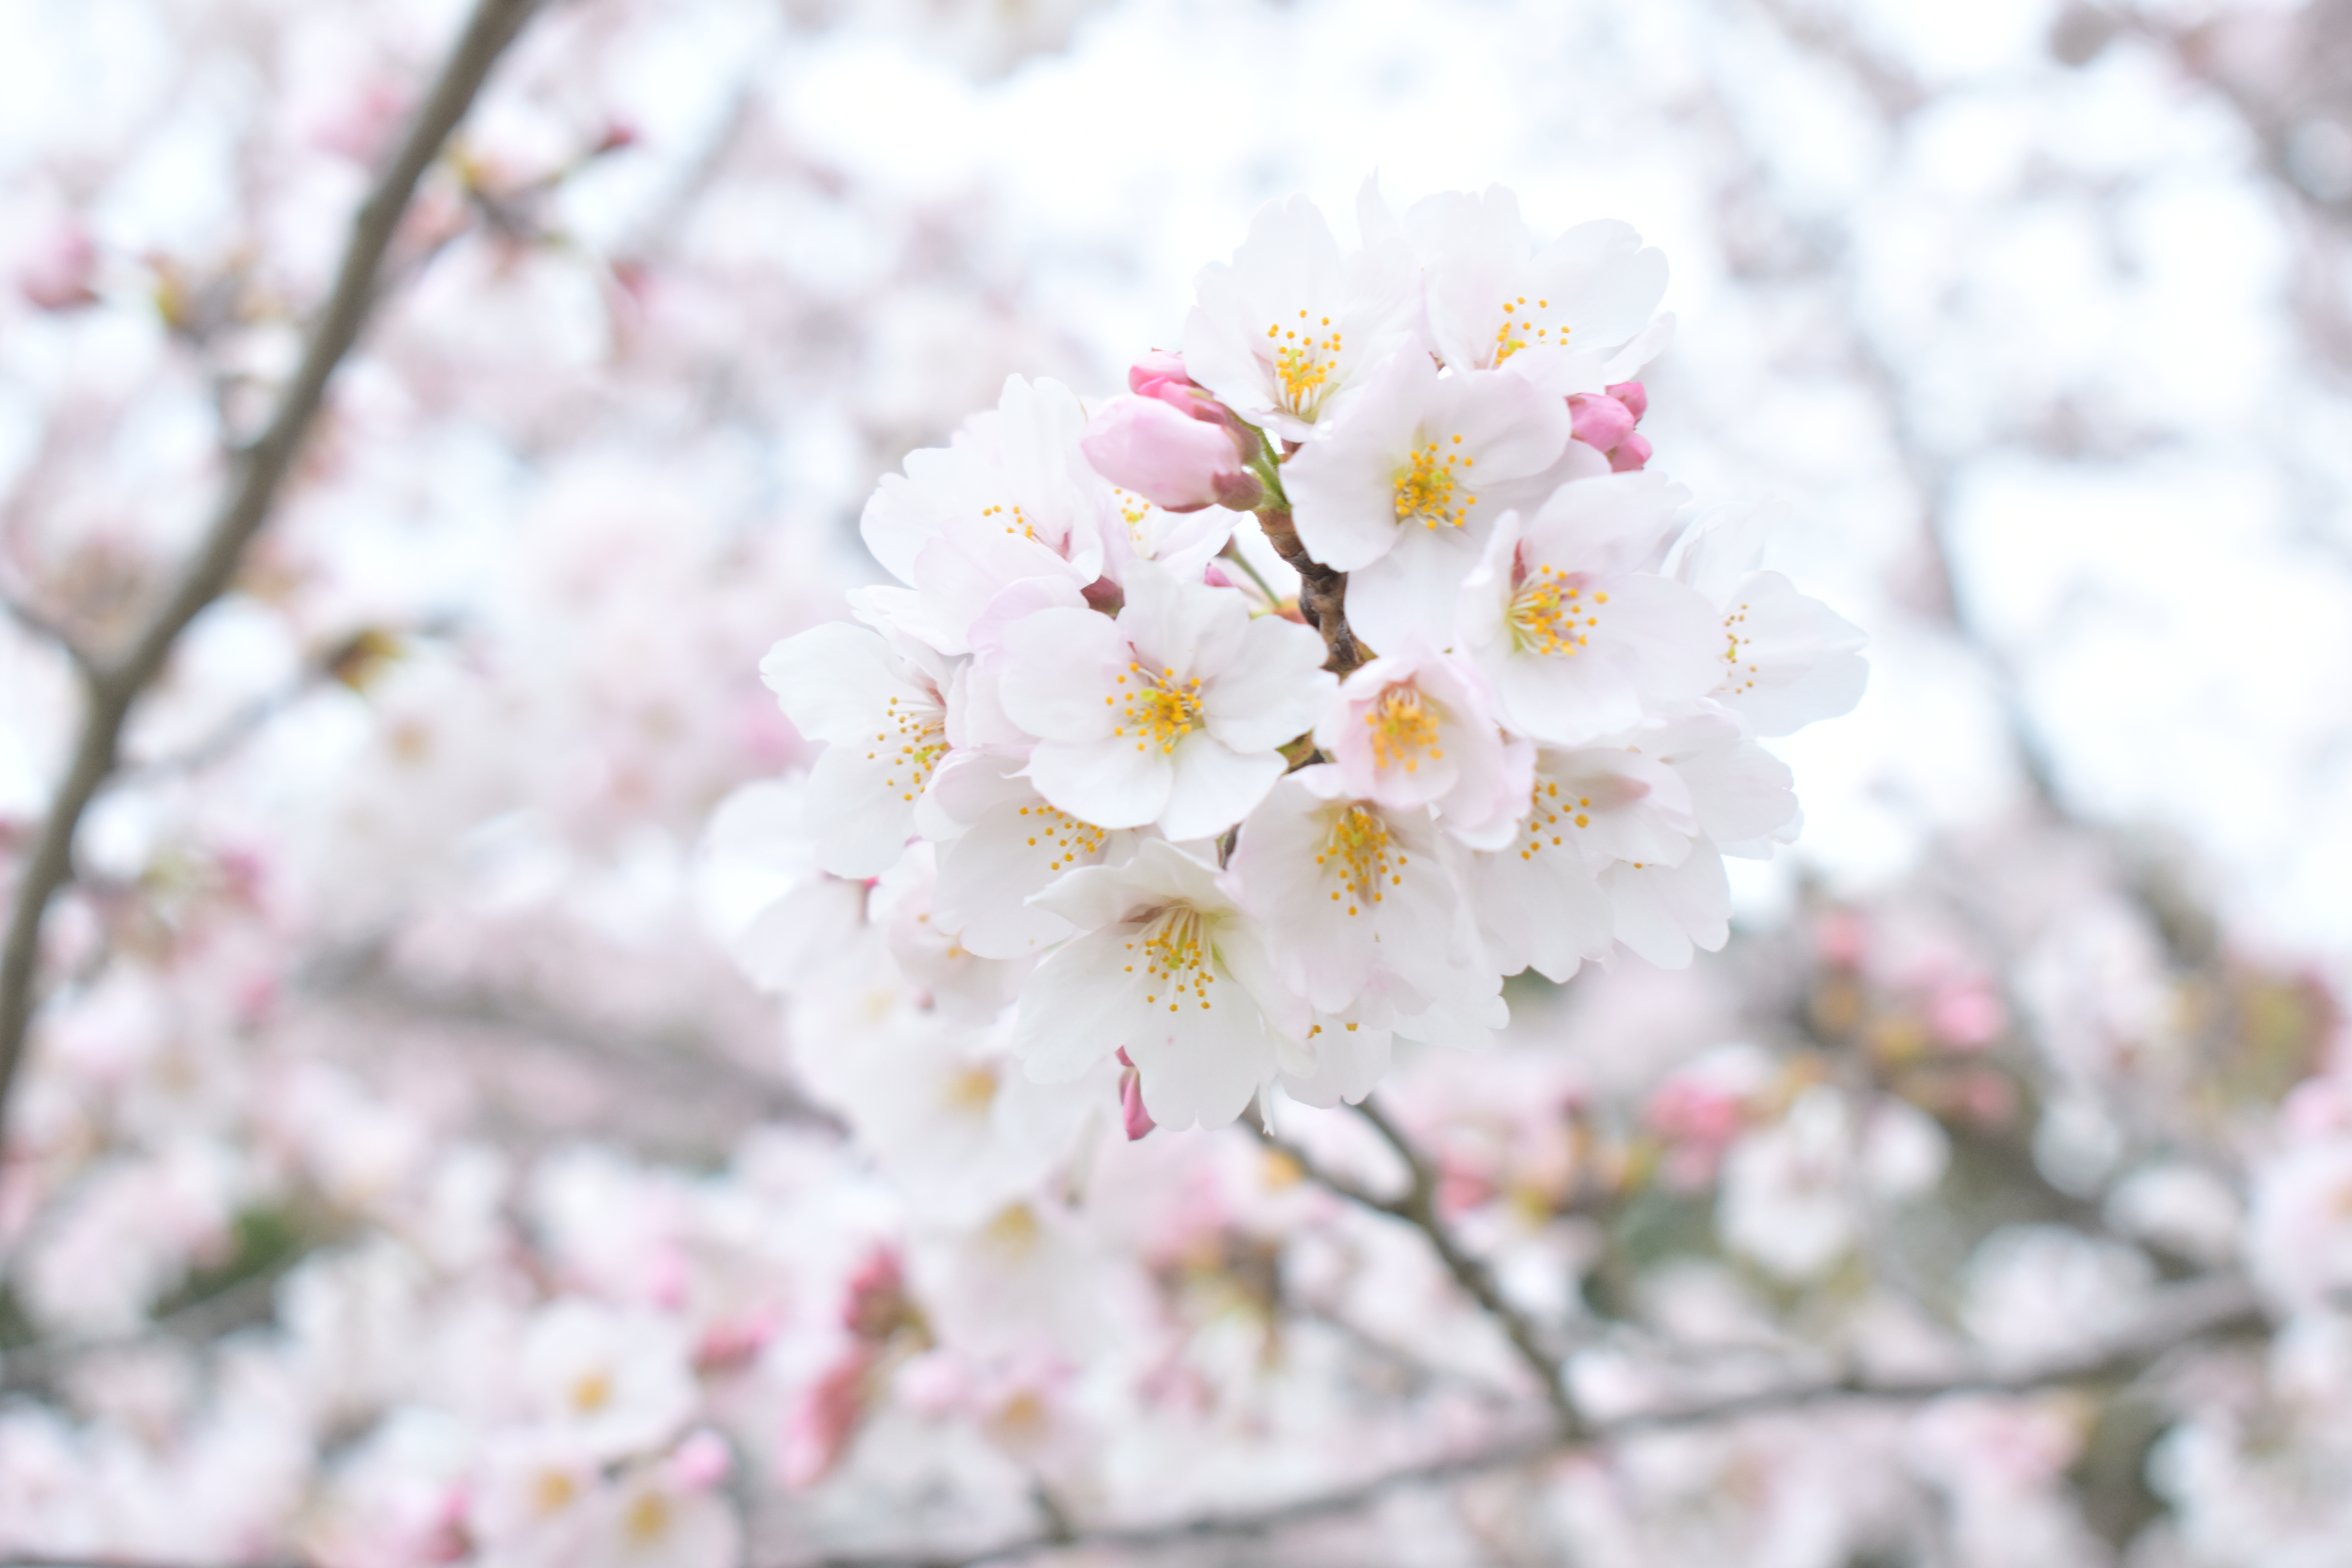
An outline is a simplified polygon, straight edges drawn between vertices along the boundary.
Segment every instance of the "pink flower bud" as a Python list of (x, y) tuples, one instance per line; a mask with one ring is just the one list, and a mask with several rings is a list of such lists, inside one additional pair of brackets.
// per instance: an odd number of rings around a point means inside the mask
[(1636, 433), (1628, 435), (1609, 455), (1612, 472), (1630, 472), (1643, 469), (1652, 456), (1653, 448), (1646, 437)]
[(1122, 1047), (1116, 1055), (1123, 1068), (1119, 1079), (1119, 1090), (1125, 1131), (1130, 1142), (1138, 1141), (1153, 1130), (1156, 1124), (1144, 1106), (1141, 1095), (1139, 1072)]
[(1094, 468), (1112, 482), (1172, 511), (1193, 511), (1214, 502), (1239, 510), (1253, 510), (1263, 495), (1257, 480), (1246, 471), (1234, 439), (1220, 426), (1187, 417), (1164, 401), (1131, 395), (1115, 399), (1090, 421), (1079, 445)]
[(1607, 395), (1614, 398), (1624, 405), (1637, 422), (1646, 416), (1647, 399), (1644, 385), (1637, 380), (1610, 385), (1605, 389)]
[(20, 291), (30, 303), (47, 311), (61, 311), (95, 302), (99, 297), (93, 287), (97, 264), (96, 251), (85, 231), (76, 223), (57, 228), (37, 244), (16, 278)]
[(1637, 417), (1624, 404), (1612, 395), (1579, 394), (1568, 397), (1574, 437), (1601, 452), (1609, 453), (1633, 434)]
[(732, 1467), (732, 1455), (723, 1438), (708, 1428), (700, 1428), (688, 1435), (670, 1455), (666, 1465), (669, 1484), (681, 1492), (694, 1493), (709, 1490), (726, 1479)]
[(1181, 353), (1155, 350), (1149, 353), (1130, 367), (1128, 378), (1130, 391), (1138, 395), (1158, 397), (1162, 385), (1171, 384), (1180, 389), (1192, 386)]

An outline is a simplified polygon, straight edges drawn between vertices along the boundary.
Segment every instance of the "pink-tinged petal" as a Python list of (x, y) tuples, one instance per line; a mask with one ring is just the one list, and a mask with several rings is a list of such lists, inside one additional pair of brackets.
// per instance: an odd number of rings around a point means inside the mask
[(1127, 645), (1109, 619), (1087, 609), (1050, 608), (1037, 611), (1004, 628), (999, 640), (1003, 667), (997, 697), (1008, 717), (1030, 734), (1053, 742), (1077, 742), (1106, 737), (1118, 722), (1114, 706), (1106, 702), (1129, 662)]
[(805, 821), (814, 843), (815, 864), (838, 877), (863, 878), (879, 875), (899, 860), (912, 827), (913, 800), (909, 799), (902, 760), (894, 755), (870, 756), (854, 744), (836, 744), (822, 754), (812, 771), (804, 801)]
[(1455, 616), (1461, 589), (1483, 555), (1483, 541), (1472, 530), (1430, 529), (1415, 525), (1396, 531), (1395, 548), (1372, 564), (1349, 574), (1346, 605), (1349, 626), (1372, 648), (1387, 651), (1418, 640), (1440, 649), (1455, 644)]
[(1713, 846), (1703, 842), (1677, 867), (1615, 865), (1602, 876), (1615, 912), (1617, 940), (1646, 961), (1664, 969), (1686, 967), (1696, 947), (1717, 952), (1728, 938), (1728, 886), (1722, 861)]
[[(1530, 742), (1515, 738), (1498, 746), (1499, 755), (1485, 773), (1492, 787), (1482, 798), (1466, 788), (1458, 788), (1439, 803), (1438, 815), (1445, 833), (1471, 849), (1496, 850), (1515, 840), (1532, 785), (1535, 749)], [(1464, 784), (1472, 782), (1466, 769)]]
[(1660, 475), (1602, 475), (1559, 486), (1527, 524), (1527, 554), (1530, 562), (1542, 562), (1563, 571), (1595, 574), (1656, 571), (1681, 526), (1681, 510), (1690, 500), (1688, 491)]
[(1232, 1122), (1275, 1070), (1274, 1047), (1260, 1012), (1245, 996), (1217, 997), (1209, 1008), (1180, 1005), (1172, 1012), (1152, 1007), (1139, 1009), (1126, 1044), (1141, 1077), (1144, 1094), (1158, 1123), (1173, 1129), (1222, 1126)]
[(1638, 433), (1628, 434), (1609, 454), (1612, 471), (1621, 473), (1639, 472), (1644, 470), (1653, 455), (1653, 447), (1647, 437)]
[(1195, 731), (1180, 742), (1173, 753), (1173, 781), (1158, 826), (1172, 839), (1181, 841), (1219, 834), (1240, 821), (1260, 802), (1286, 769), (1285, 760), (1277, 751), (1239, 753), (1208, 733)]
[(1717, 641), (1721, 628), (1712, 607), (1698, 595), (1671, 579), (1641, 573), (1612, 579), (1605, 588), (1610, 599), (1601, 610), (1596, 647), (1605, 640), (1613, 660), (1625, 671), (1626, 677), (1653, 703), (1671, 703), (1702, 696), (1713, 687), (1720, 668)]
[(1030, 956), (1071, 935), (1075, 928), (1066, 918), (1025, 900), (1076, 864), (1074, 833), (1060, 813), (1049, 817), (1042, 800), (1027, 805), (1000, 805), (961, 836), (940, 847), (938, 876), (932, 893), (932, 918), (938, 928), (954, 935), (964, 949), (982, 958), (1005, 959)]
[(1521, 378), (1503, 372), (1471, 372), (1439, 381), (1421, 422), (1425, 439), (1449, 441), (1453, 436), (1461, 435), (1464, 447), (1476, 454), (1475, 483), (1485, 488), (1540, 472), (1559, 458), (1572, 435), (1573, 422), (1563, 402), (1538, 390)]
[(1123, 1130), (1129, 1142), (1139, 1141), (1156, 1129), (1156, 1123), (1145, 1105), (1141, 1092), (1139, 1070), (1136, 1068), (1123, 1048), (1118, 1055), (1123, 1066), (1119, 1084)]
[(998, 651), (1005, 630), (1033, 614), (1047, 608), (1087, 609), (1083, 588), (1066, 574), (1017, 579), (1002, 585), (971, 626), (968, 636), (971, 647), (976, 652)]
[(1043, 742), (1032, 754), (1027, 774), (1042, 795), (1058, 808), (1083, 820), (1108, 828), (1137, 827), (1156, 821), (1168, 807), (1174, 772), (1170, 757), (1157, 744), (1128, 736), (1075, 742)]
[(1643, 247), (1638, 232), (1622, 221), (1603, 219), (1575, 226), (1541, 250), (1533, 262), (1529, 278), (1551, 298), (1573, 300), (1571, 318), (1577, 337), (1591, 346), (1616, 345), (1645, 329), (1667, 287), (1667, 266), (1663, 251)]
[(1497, 712), (1505, 723), (1522, 733), (1554, 745), (1582, 745), (1601, 736), (1623, 731), (1639, 722), (1643, 710), (1630, 682), (1589, 648), (1573, 658), (1523, 652), (1495, 659), (1487, 672), (1495, 692)]
[(797, 728), (810, 739), (845, 744), (866, 739), (889, 698), (906, 689), (907, 682), (893, 668), (885, 641), (877, 632), (841, 621), (812, 628), (774, 645), (761, 663), (761, 678)]
[(1337, 570), (1351, 572), (1386, 554), (1398, 535), (1394, 475), (1408, 460), (1438, 383), (1437, 372), (1423, 354), (1400, 353), (1373, 373), (1344, 416), (1291, 458), (1283, 468), (1284, 487), (1292, 502), (1294, 524), (1310, 557)]
[(1337, 682), (1322, 667), (1327, 652), (1318, 634), (1279, 616), (1265, 616), (1248, 621), (1237, 657), (1203, 688), (1200, 702), (1210, 733), (1240, 752), (1269, 751), (1285, 744), (1308, 730)]
[(1565, 837), (1558, 845), (1531, 820), (1517, 842), (1495, 853), (1472, 856), (1466, 876), (1479, 928), (1497, 969), (1506, 975), (1530, 967), (1556, 981), (1566, 981), (1586, 959), (1606, 954), (1613, 941), (1614, 914), (1593, 868)]
[(1798, 809), (1793, 775), (1787, 765), (1754, 743), (1745, 742), (1675, 759), (1675, 769), (1689, 784), (1698, 823), (1710, 838), (1724, 846), (1742, 846), (1769, 839), (1796, 818)]
[(1119, 1048), (1122, 1025), (1141, 1009), (1139, 984), (1124, 968), (1123, 934), (1116, 929), (1076, 938), (1045, 957), (1023, 983), (1011, 1044), (1034, 1082), (1054, 1083), (1073, 1081)]
[(1133, 649), (1136, 659), (1156, 675), (1172, 669), (1177, 679), (1213, 675), (1236, 659), (1249, 622), (1247, 605), (1237, 593), (1213, 589), (1202, 583), (1184, 583), (1160, 568), (1139, 564), (1129, 570), (1126, 582), (1127, 602), (1118, 619), (1118, 630)]

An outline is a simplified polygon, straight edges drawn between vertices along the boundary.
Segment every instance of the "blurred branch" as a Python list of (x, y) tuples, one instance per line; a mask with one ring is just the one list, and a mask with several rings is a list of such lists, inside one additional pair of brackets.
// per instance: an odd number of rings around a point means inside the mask
[(1588, 1429), (1567, 1388), (1562, 1364), (1544, 1345), (1537, 1326), (1502, 1297), (1486, 1266), (1465, 1251), (1435, 1210), (1436, 1175), (1426, 1160), (1396, 1124), (1369, 1100), (1351, 1108), (1369, 1123), (1407, 1166), (1408, 1194), (1398, 1199), (1384, 1198), (1320, 1165), (1304, 1151), (1261, 1129), (1260, 1139), (1297, 1164), (1307, 1178), (1346, 1200), (1411, 1225), (1423, 1233), (1444, 1267), (1467, 1295), (1503, 1329), (1513, 1347), (1544, 1388), (1559, 1432), (1572, 1436)]
[(63, 652), (78, 670), (86, 676), (95, 666), (89, 653), (59, 625), (13, 594), (0, 594), (0, 608), (23, 629)]
[(249, 544), (264, 525), (321, 407), (328, 383), (363, 328), (377, 297), (378, 271), (420, 180), (539, 0), (479, 0), (396, 155), (361, 206), (331, 295), (309, 332), (298, 369), (267, 429), (236, 455), (238, 479), (178, 583), (119, 658), (84, 668), (85, 711), (67, 777), (56, 793), (17, 886), (0, 961), (0, 1140), (5, 1140), (8, 1100), (34, 1012), (41, 925), (51, 900), (70, 878), (73, 841), (80, 818), (116, 769), (122, 729), (138, 699), (162, 673), (181, 635), (232, 583)]
[(306, 965), (302, 987), (316, 994), (440, 1024), (464, 1025), (548, 1043), (604, 1068), (638, 1079), (640, 1087), (687, 1088), (704, 1096), (751, 1108), (764, 1119), (845, 1131), (838, 1116), (799, 1095), (789, 1084), (745, 1066), (709, 1038), (665, 1030), (653, 1036), (634, 1035), (579, 1018), (534, 997), (478, 986), (436, 986), (421, 984), (392, 969), (379, 948), (367, 947), (331, 955)]
[(387, 632), (373, 627), (361, 631), (308, 659), (290, 679), (242, 705), (200, 740), (180, 751), (136, 763), (119, 763), (111, 784), (145, 783), (199, 772), (226, 758), (258, 732), (275, 717), (330, 683), (339, 683), (355, 690), (363, 689), (373, 666), (395, 659), (406, 640), (449, 636), (457, 623), (442, 617), (406, 632)]
[(237, 1330), (270, 1321), (276, 1289), (287, 1269), (280, 1268), (247, 1278), (153, 1321), (144, 1331), (118, 1336), (40, 1342), (0, 1352), (0, 1395), (40, 1392), (52, 1387), (58, 1374), (79, 1361), (117, 1352), (131, 1351), (166, 1342), (194, 1346), (208, 1343)]
[(2159, 1293), (2159, 1306), (2086, 1355), (2012, 1372), (1980, 1372), (1943, 1378), (1877, 1379), (1853, 1373), (1590, 1422), (1579, 1437), (1549, 1434), (1507, 1440), (1463, 1455), (1402, 1468), (1354, 1484), (1253, 1511), (1203, 1515), (1156, 1525), (1082, 1530), (1070, 1538), (1037, 1535), (971, 1552), (829, 1557), (807, 1563), (804, 1568), (981, 1568), (1066, 1549), (1150, 1549), (1255, 1537), (1362, 1511), (1391, 1495), (1567, 1457), (1644, 1433), (1692, 1428), (1835, 1402), (1916, 1404), (1953, 1395), (2026, 1395), (2069, 1386), (2134, 1378), (2162, 1358), (2202, 1340), (2261, 1326), (2264, 1321), (2253, 1294), (2242, 1279), (2218, 1277)]

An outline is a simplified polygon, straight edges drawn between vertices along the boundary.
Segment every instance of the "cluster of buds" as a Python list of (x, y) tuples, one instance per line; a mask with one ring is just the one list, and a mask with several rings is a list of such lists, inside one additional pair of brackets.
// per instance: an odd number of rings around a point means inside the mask
[(1687, 493), (1650, 468), (1640, 369), (1665, 342), (1664, 259), (1622, 223), (1591, 222), (1540, 243), (1503, 190), (1435, 196), (1398, 216), (1368, 190), (1352, 254), (1303, 197), (1268, 206), (1231, 263), (1204, 269), (1181, 349), (1139, 361), (1127, 395), (1091, 405), (1054, 382), (1011, 380), (998, 406), (883, 481), (862, 518), (866, 544), (898, 583), (852, 595), (855, 617), (780, 643), (762, 671), (803, 734), (824, 744), (804, 794), (816, 864), (836, 878), (882, 879), (926, 932), (925, 982), (1010, 1002), (1003, 1040), (1039, 1082), (1117, 1073), (1125, 1127), (1223, 1123), (1275, 1086), (1312, 1105), (1360, 1099), (1387, 1069), (1394, 1039), (1474, 1045), (1507, 1021), (1500, 981), (1528, 967), (1557, 980), (1622, 950), (1669, 966), (1723, 942), (1729, 911), (1724, 854), (1767, 856), (1797, 829), (1790, 773), (1758, 742), (1852, 707), (1864, 679), (1855, 629), (1759, 563), (1758, 516), (1695, 517)]

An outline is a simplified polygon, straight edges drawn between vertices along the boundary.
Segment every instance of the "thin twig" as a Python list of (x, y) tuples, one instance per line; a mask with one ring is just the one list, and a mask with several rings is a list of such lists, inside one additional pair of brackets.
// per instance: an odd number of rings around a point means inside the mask
[(1375, 1130), (1407, 1165), (1411, 1184), (1400, 1215), (1425, 1234), (1442, 1262), (1465, 1291), (1504, 1329), (1515, 1350), (1541, 1383), (1561, 1436), (1574, 1437), (1588, 1426), (1568, 1387), (1563, 1363), (1546, 1347), (1534, 1323), (1503, 1297), (1486, 1266), (1465, 1251), (1436, 1211), (1436, 1173), (1408, 1137), (1369, 1098), (1352, 1109)]
[(119, 659), (84, 669), (86, 707), (71, 764), (55, 796), (18, 883), (0, 961), (0, 1142), (5, 1141), (7, 1105), (34, 1010), (40, 931), (48, 904), (70, 878), (73, 841), (80, 818), (116, 769), (121, 731), (137, 700), (162, 673), (182, 633), (232, 583), (250, 542), (264, 524), (320, 411), (330, 379), (357, 339), (377, 298), (376, 275), (419, 182), (539, 0), (480, 0), (422, 107), (399, 153), (360, 208), (331, 294), (310, 331), (302, 359), (270, 425), (237, 455), (237, 482), (178, 583)]
[(88, 651), (60, 625), (13, 594), (0, 593), (0, 609), (28, 633), (63, 652), (77, 669), (85, 672), (93, 668), (93, 661)]

